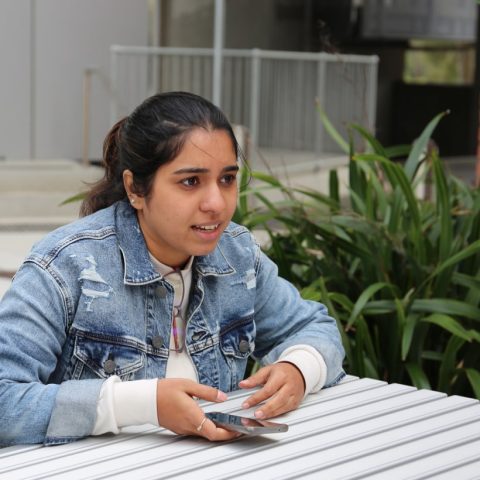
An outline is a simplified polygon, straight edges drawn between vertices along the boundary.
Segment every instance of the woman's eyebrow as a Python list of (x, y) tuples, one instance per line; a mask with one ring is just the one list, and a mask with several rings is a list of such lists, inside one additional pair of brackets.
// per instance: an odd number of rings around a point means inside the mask
[[(207, 168), (197, 167), (187, 167), (174, 171), (173, 173), (174, 175), (193, 174), (197, 174), (208, 173), (211, 171)], [(239, 166), (237, 165), (230, 165), (223, 168), (222, 171), (223, 172), (239, 171)]]

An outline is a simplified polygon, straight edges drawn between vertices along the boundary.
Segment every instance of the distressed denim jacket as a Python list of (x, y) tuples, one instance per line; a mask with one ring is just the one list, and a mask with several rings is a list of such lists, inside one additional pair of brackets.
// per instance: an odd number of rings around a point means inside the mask
[[(22, 443), (62, 444), (88, 435), (93, 431), (97, 401), (102, 384), (110, 375), (117, 375), (124, 381), (165, 376), (168, 356), (174, 293), (172, 287), (154, 269), (133, 209), (124, 201), (54, 231), (33, 247), (0, 303), (0, 446)], [(342, 363), (344, 353), (336, 324), (322, 304), (303, 300), (293, 286), (278, 276), (276, 265), (264, 255), (246, 228), (232, 223), (225, 230), (214, 252), (194, 260), (186, 337), (187, 350), (196, 368), (200, 382), (227, 391), (237, 388), (244, 375), (248, 356), (252, 355), (263, 364), (273, 363), (286, 348), (299, 344), (309, 344), (321, 353), (327, 366), (327, 386), (334, 384), (343, 376)]]

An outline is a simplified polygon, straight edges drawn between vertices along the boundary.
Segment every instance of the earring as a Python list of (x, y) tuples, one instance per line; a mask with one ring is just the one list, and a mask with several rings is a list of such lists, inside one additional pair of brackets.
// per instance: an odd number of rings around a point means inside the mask
[(135, 203), (135, 199), (134, 198), (130, 198), (130, 203), (133, 205)]

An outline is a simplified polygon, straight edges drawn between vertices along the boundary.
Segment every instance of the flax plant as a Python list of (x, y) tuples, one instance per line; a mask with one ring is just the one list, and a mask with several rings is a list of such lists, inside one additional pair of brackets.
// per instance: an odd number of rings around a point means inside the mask
[[(338, 322), (346, 352), (346, 371), (351, 374), (410, 384), (420, 388), (431, 388), (448, 393), (480, 397), (480, 191), (447, 174), (436, 149), (429, 146), (432, 133), (444, 114), (440, 114), (431, 121), (412, 146), (385, 148), (361, 126), (353, 125), (350, 130), (368, 146), (365, 152), (357, 152), (352, 141), (345, 142), (324, 116), (324, 126), (350, 154), (348, 196), (341, 198), (336, 171), (330, 172), (329, 194), (310, 190), (288, 187), (272, 176), (253, 172), (254, 181), (241, 194), (236, 219), (253, 229), (262, 228), (269, 232), (270, 242), (267, 253), (278, 265), (281, 274), (295, 284), (306, 298), (323, 302)], [(284, 202), (272, 203), (268, 197), (268, 188), (283, 192)], [(430, 186), (431, 198), (423, 198), (416, 193), (420, 184)], [(257, 204), (255, 208), (248, 206), (254, 197)]]

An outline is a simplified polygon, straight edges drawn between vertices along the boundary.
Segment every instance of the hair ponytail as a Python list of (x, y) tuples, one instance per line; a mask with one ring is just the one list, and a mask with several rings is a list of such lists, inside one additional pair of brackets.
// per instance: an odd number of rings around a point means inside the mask
[(113, 126), (105, 138), (103, 146), (103, 165), (105, 169), (104, 175), (102, 179), (93, 185), (83, 201), (80, 210), (80, 215), (85, 216), (107, 207), (120, 200), (126, 197), (123, 181), (123, 171), (119, 154), (121, 141), (121, 130), (128, 117), (124, 117), (115, 124)]

